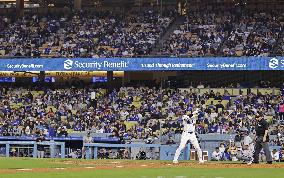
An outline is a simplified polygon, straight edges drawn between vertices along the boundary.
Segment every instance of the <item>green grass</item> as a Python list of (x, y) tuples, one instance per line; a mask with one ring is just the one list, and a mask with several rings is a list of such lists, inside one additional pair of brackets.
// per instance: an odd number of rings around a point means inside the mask
[[(276, 168), (227, 168), (223, 169), (219, 168), (201, 168), (179, 167), (151, 168), (128, 169), (116, 168), (109, 170), (98, 170), (94, 169), (79, 171), (68, 171), (46, 172), (28, 172), (6, 173), (1, 172), (1, 170), (6, 169), (31, 168), (42, 168), (71, 167), (77, 167), (83, 165), (72, 164), (68, 165), (64, 164), (58, 164), (59, 160), (44, 159), (40, 160), (36, 159), (6, 158), (0, 158), (0, 178), (222, 178), (284, 178), (284, 169)], [(87, 161), (84, 160), (76, 160), (83, 163)], [(102, 163), (108, 163), (108, 161), (102, 161)], [(139, 161), (139, 163), (143, 163), (143, 161)], [(133, 161), (129, 161), (129, 165), (130, 163)], [(146, 165), (147, 161), (144, 162)]]
[(79, 166), (81, 165), (77, 165), (57, 164), (53, 163), (56, 161), (56, 162), (65, 161), (69, 159), (45, 159), (27, 158), (0, 158), (0, 170), (3, 169), (16, 169), (35, 168), (59, 168), (57, 167), (65, 168)]

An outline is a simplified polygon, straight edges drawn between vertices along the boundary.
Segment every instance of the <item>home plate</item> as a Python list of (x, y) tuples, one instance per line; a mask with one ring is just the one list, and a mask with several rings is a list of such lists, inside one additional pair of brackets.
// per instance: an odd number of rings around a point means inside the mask
[(54, 168), (57, 170), (65, 170), (67, 168)]
[(118, 168), (122, 168), (124, 166), (117, 165), (119, 166), (115, 166)]
[(96, 167), (94, 167), (84, 167), (87, 169), (92, 169)]
[(146, 167), (148, 165), (141, 165), (142, 167)]
[(166, 164), (170, 166), (172, 164)]
[(18, 169), (16, 170), (23, 171), (31, 171), (33, 169)]

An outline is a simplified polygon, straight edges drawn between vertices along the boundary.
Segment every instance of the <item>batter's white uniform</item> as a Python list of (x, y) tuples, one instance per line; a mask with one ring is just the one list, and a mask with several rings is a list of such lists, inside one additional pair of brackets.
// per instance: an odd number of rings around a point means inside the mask
[(179, 162), (177, 161), (179, 157), (181, 152), (185, 147), (188, 141), (191, 143), (197, 152), (199, 160), (199, 162), (203, 162), (202, 156), (202, 152), (195, 133), (195, 128), (197, 113), (194, 112), (193, 115), (194, 115), (191, 119), (189, 116), (185, 115), (182, 116), (184, 129), (183, 128), (183, 132), (181, 136), (181, 141), (179, 146), (177, 150), (176, 151), (173, 162), (175, 163)]

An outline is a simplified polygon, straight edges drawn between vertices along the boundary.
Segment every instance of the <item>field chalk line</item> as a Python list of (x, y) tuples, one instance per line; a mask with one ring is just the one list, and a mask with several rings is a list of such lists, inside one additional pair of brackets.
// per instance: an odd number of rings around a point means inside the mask
[(87, 169), (92, 169), (96, 167), (83, 167)]
[(121, 162), (119, 162), (109, 162), (112, 164), (117, 164)]
[(33, 169), (16, 169), (19, 171), (31, 171)]

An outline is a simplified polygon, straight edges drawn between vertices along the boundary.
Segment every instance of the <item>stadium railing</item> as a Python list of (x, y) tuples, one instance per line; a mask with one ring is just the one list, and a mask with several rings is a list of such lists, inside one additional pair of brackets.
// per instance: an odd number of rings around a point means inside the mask
[(8, 157), (10, 156), (10, 149), (12, 146), (13, 145), (18, 145), (16, 146), (22, 145), (26, 146), (27, 145), (33, 145), (33, 157), (36, 158), (37, 156), (37, 146), (40, 145), (45, 145), (50, 147), (50, 156), (51, 158), (55, 158), (55, 152), (56, 146), (60, 146), (60, 156), (61, 158), (65, 158), (65, 142), (61, 142), (47, 141), (39, 143), (38, 143), (34, 141), (0, 141), (0, 145), (5, 145), (5, 156)]
[[(88, 159), (90, 159), (93, 152), (93, 159), (98, 159), (98, 148), (126, 148), (133, 149), (138, 148), (139, 150), (136, 150), (137, 153), (142, 149), (150, 148), (159, 149), (159, 160), (172, 160), (175, 153), (175, 151), (178, 146), (179, 145), (172, 145), (152, 144), (141, 143), (121, 144), (113, 144), (95, 143), (87, 143), (83, 144), (83, 147), (87, 148), (86, 157)], [(189, 160), (190, 148), (190, 144), (188, 144), (184, 151), (180, 156), (181, 160)]]

